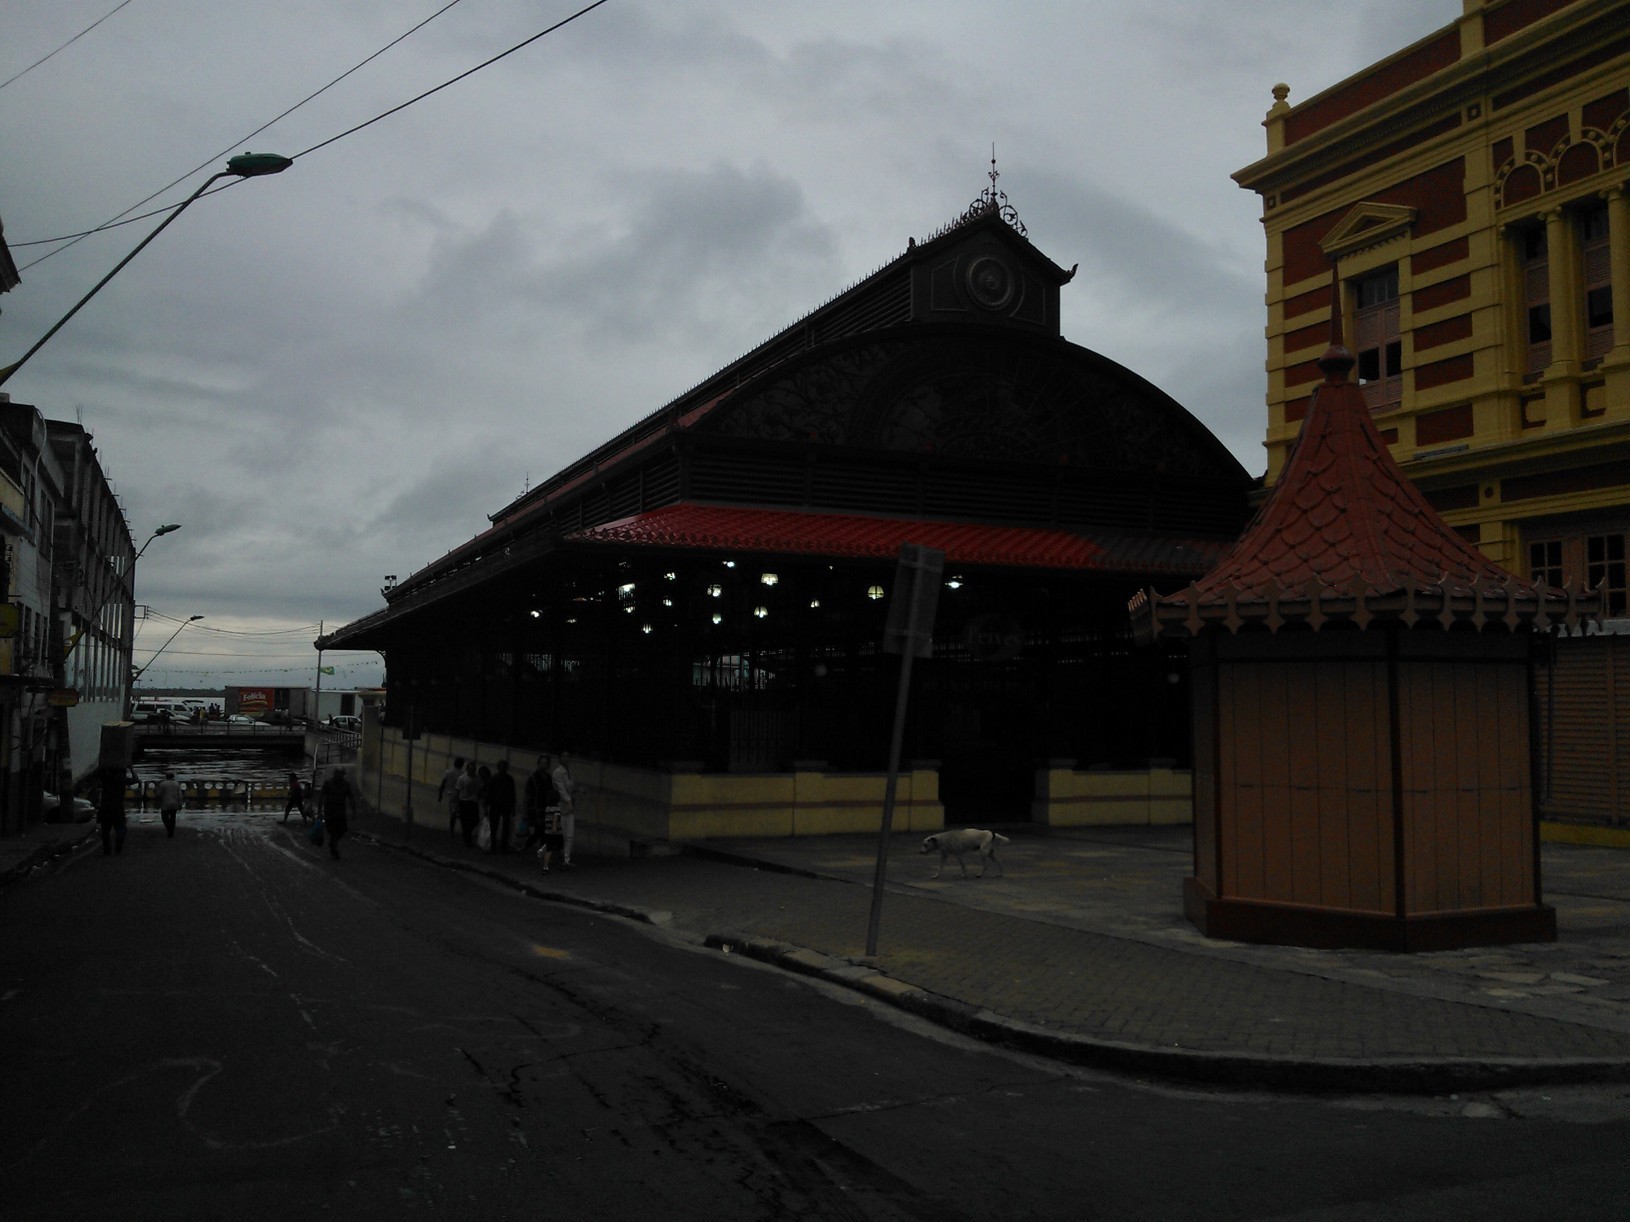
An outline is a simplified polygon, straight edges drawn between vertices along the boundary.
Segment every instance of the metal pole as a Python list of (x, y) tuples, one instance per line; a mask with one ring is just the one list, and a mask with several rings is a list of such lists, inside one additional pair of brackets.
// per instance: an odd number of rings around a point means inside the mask
[(157, 658), (173, 641), (188, 624), (205, 617), (201, 615), (196, 615), (182, 622), (175, 631), (154, 653), (147, 663), (135, 670), (132, 679), (132, 683), (139, 681), (141, 677)]
[(913, 661), (917, 647), (917, 626), (924, 582), (922, 570), (913, 570), (908, 620), (909, 631), (902, 648), (898, 691), (891, 741), (888, 771), (867, 933), (866, 954), (870, 956), (876, 953), (888, 853)]
[[(311, 785), (315, 789), (317, 779), (321, 728), (320, 707), (321, 682), (323, 673), (322, 664), (323, 651), (319, 648), (318, 650), (315, 686), (315, 703), (312, 711), (313, 719), (313, 739)], [(319, 621), (319, 642), (324, 634), (324, 621)]]
[[(406, 795), (404, 811), (404, 841), (410, 839), (413, 822), (413, 782), (412, 777), (414, 740), (417, 736), (413, 724), (413, 712), (410, 706), (405, 722), (407, 742), (406, 781)], [(380, 733), (378, 765), (383, 776), (383, 729), (381, 725)]]
[(41, 348), (86, 304), (139, 253), (218, 179), (235, 176), (231, 171), (223, 171), (207, 179), (193, 194), (183, 201), (139, 244), (88, 292), (17, 361), (0, 369), (0, 385), (7, 380)]

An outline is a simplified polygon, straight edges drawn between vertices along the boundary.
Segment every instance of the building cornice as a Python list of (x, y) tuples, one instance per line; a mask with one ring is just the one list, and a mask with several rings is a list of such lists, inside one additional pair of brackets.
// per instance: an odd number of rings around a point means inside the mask
[[(1487, 122), (1480, 109), (1485, 98), (1545, 72), (1617, 34), (1630, 31), (1630, 7), (1618, 0), (1581, 0), (1522, 33), (1465, 58), (1237, 171), (1231, 176), (1243, 188), (1267, 195), (1350, 160), (1358, 149), (1373, 148), (1448, 116), (1464, 114), (1472, 123)], [(1272, 117), (1278, 122), (1327, 98), (1444, 33), (1440, 32)]]
[(1471, 446), (1452, 453), (1429, 454), (1401, 461), (1399, 465), (1412, 481), (1425, 488), (1440, 488), (1473, 477), (1480, 479), (1498, 479), (1508, 475), (1576, 466), (1585, 460), (1592, 464), (1630, 458), (1630, 421), (1614, 421), (1572, 428), (1564, 433), (1541, 432), (1509, 441)]

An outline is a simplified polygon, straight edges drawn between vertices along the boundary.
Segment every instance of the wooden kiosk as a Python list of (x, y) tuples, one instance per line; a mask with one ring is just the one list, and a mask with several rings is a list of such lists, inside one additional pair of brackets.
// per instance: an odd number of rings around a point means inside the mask
[(1194, 870), (1185, 884), (1185, 914), (1207, 936), (1274, 944), (1419, 950), (1556, 939), (1555, 911), (1542, 903), (1531, 738), (1534, 641), (1552, 628), (1595, 613), (1595, 595), (1520, 582), (1447, 527), (1391, 457), (1350, 374), (1354, 357), (1337, 343), (1319, 361), (1325, 376), (1284, 473), (1231, 555), (1204, 577), (1172, 595), (1141, 594), (1131, 604), (1140, 636), (1187, 636), (1191, 642), (1194, 736)]

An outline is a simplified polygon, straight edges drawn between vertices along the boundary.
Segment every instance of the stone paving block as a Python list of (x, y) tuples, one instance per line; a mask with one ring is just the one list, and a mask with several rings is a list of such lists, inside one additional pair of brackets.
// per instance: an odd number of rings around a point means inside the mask
[(687, 855), (623, 863), (589, 863), (550, 886), (565, 900), (605, 909), (669, 913), (671, 933), (844, 982), (955, 1027), (987, 1014), (1014, 1028), (1044, 1033), (1060, 1047), (1132, 1050), (1222, 1064), (1329, 1066), (1351, 1076), (1365, 1065), (1427, 1076), (1432, 1061), (1484, 1067), (1550, 1065), (1630, 1070), (1630, 905), (1619, 905), (1618, 926), (1550, 944), (1409, 955), (1256, 946), (1205, 939), (1181, 919), (1179, 884), (1189, 857), (1174, 836), (1073, 841), (1102, 856), (1090, 867), (1061, 868), (1047, 856), (1070, 838), (1017, 835), (1006, 880), (945, 878), (930, 886), (919, 869), (890, 875), (876, 955), (865, 957), (871, 857), (835, 845), (775, 843), (763, 849), (774, 868), (753, 869)]
[(1552, 973), (1550, 979), (1559, 983), (1586, 986), (1599, 986), (1606, 985), (1610, 982), (1603, 978), (1558, 972), (1560, 973)]

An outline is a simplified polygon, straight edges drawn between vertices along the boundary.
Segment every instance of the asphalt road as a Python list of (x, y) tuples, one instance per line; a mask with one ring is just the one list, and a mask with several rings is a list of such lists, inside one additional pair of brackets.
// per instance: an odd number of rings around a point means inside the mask
[(193, 815), (172, 841), (155, 822), (137, 821), (122, 856), (88, 855), (0, 894), (0, 1197), (10, 1218), (285, 1219), (302, 1217), (507, 1219), (977, 1219), (1623, 1217), (1630, 1208), (1630, 1128), (1623, 1092), (1532, 1093), (1474, 1100), (1291, 1099), (1163, 1089), (1000, 1052), (939, 1033), (880, 1005), (729, 956), (678, 946), (651, 928), (551, 905), (368, 844), (348, 844), (338, 863), (264, 816)]

